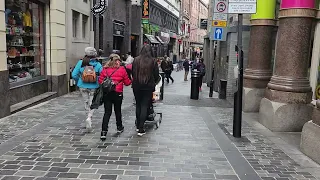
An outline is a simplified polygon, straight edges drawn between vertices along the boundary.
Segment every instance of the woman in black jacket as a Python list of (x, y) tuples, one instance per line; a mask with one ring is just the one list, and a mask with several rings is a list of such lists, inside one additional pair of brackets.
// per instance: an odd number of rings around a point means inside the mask
[(152, 95), (155, 90), (156, 82), (158, 82), (160, 77), (159, 76), (159, 69), (157, 64), (152, 55), (152, 50), (150, 45), (145, 45), (142, 49), (139, 56), (135, 58), (132, 67), (132, 74), (133, 78), (132, 85), (135, 98), (136, 102), (136, 127), (138, 132), (138, 136), (142, 136), (146, 133), (144, 128), (144, 124), (147, 119), (148, 115), (148, 110), (151, 105), (152, 101)]

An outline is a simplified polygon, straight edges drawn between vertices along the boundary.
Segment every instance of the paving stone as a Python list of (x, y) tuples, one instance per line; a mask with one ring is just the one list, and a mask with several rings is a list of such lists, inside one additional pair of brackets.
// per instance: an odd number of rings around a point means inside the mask
[(4, 180), (18, 180), (22, 177), (16, 176), (5, 176), (1, 179)]
[(79, 177), (77, 178), (82, 179), (100, 179), (101, 174), (100, 176), (100, 174), (90, 173), (92, 174), (88, 173), (80, 173)]
[(69, 172), (76, 173), (87, 173), (85, 174), (90, 173), (96, 173), (97, 171), (97, 169), (82, 168), (71, 168)]
[(61, 173), (58, 175), (58, 178), (77, 178), (79, 175), (79, 173), (63, 173), (65, 172)]
[(36, 177), (39, 176), (43, 176), (47, 173), (43, 171), (29, 170), (30, 171), (26, 170), (20, 170), (22, 171), (18, 171), (15, 175), (20, 176), (32, 176)]
[(117, 175), (103, 175), (99, 178), (102, 179), (115, 180), (117, 179)]

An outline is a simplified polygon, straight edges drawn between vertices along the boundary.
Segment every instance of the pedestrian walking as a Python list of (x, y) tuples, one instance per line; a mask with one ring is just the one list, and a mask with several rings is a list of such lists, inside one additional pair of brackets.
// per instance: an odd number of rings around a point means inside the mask
[(101, 135), (100, 139), (105, 141), (108, 130), (108, 126), (110, 118), (112, 114), (112, 106), (114, 106), (114, 108), (116, 119), (117, 131), (118, 133), (122, 133), (124, 131), (124, 127), (122, 121), (122, 115), (121, 111), (123, 98), (123, 89), (124, 85), (128, 87), (131, 83), (131, 80), (129, 78), (126, 70), (124, 66), (121, 66), (121, 57), (115, 54), (111, 54), (109, 58), (109, 60), (103, 68), (103, 69), (99, 78), (99, 84), (103, 84), (106, 79), (110, 79), (111, 80), (113, 85), (114, 85), (114, 89), (110, 92), (105, 91), (103, 96), (104, 108), (105, 111), (102, 124), (102, 128)]
[(134, 59), (131, 54), (131, 52), (128, 52), (127, 55), (126, 64), (132, 64), (134, 60)]
[(166, 55), (165, 54), (164, 59), (161, 63), (161, 66), (162, 70), (165, 74), (166, 80), (168, 84), (169, 82), (169, 78), (172, 82), (173, 84), (174, 82), (174, 80), (171, 75), (174, 68), (173, 69), (173, 64), (171, 60)]
[(184, 63), (183, 61), (183, 65), (185, 72), (184, 77), (184, 81), (188, 81), (187, 77), (188, 77), (189, 72), (190, 68), (190, 63), (188, 59), (185, 59)]
[(202, 91), (203, 77), (205, 76), (206, 72), (206, 67), (204, 63), (204, 59), (202, 58), (200, 58), (199, 61), (196, 66), (197, 71), (201, 72), (200, 73), (200, 77), (199, 90)]
[(86, 49), (85, 47), (85, 55), (83, 59), (78, 61), (73, 71), (72, 72), (72, 78), (77, 82), (77, 86), (79, 87), (82, 97), (83, 97), (85, 110), (87, 114), (86, 125), (86, 129), (91, 132), (92, 126), (92, 117), (95, 110), (90, 108), (94, 94), (95, 90), (99, 87), (98, 80), (100, 74), (101, 74), (102, 70), (102, 66), (98, 61), (96, 57), (97, 57), (97, 52), (95, 48), (91, 47), (87, 47)]
[(153, 58), (152, 50), (150, 45), (144, 45), (141, 51), (139, 56), (135, 58), (134, 62), (132, 67), (133, 79), (132, 85), (134, 94), (136, 101), (136, 127), (138, 132), (137, 136), (143, 136), (146, 132), (144, 128), (144, 124), (147, 119), (148, 115), (148, 110), (152, 104), (152, 97), (155, 90), (156, 82), (158, 82), (160, 77), (159, 76), (159, 70), (157, 62)]

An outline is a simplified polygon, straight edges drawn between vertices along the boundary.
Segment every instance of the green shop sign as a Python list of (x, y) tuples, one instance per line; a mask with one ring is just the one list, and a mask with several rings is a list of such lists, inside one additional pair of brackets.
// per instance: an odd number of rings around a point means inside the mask
[(148, 24), (144, 24), (143, 22), (143, 33), (146, 34), (152, 34), (160, 31), (160, 27), (156, 25)]

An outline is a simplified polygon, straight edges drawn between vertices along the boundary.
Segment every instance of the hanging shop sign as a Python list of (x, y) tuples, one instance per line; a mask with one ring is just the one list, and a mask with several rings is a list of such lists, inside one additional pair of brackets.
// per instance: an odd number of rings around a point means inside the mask
[(200, 29), (205, 29), (206, 31), (207, 28), (208, 20), (206, 19), (200, 19)]
[(91, 12), (96, 16), (102, 15), (106, 10), (108, 5), (108, 0), (97, 0), (96, 4), (91, 8)]
[(119, 36), (124, 37), (124, 33), (125, 25), (123, 24), (114, 22), (113, 25), (113, 35), (115, 36)]
[(143, 24), (147, 24), (149, 23), (149, 19), (150, 15), (149, 17), (150, 13), (149, 15), (150, 9), (150, 5), (149, 0), (143, 0), (142, 7), (142, 22)]

